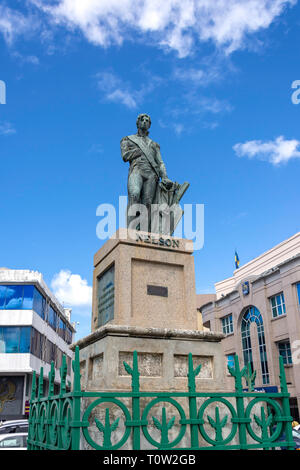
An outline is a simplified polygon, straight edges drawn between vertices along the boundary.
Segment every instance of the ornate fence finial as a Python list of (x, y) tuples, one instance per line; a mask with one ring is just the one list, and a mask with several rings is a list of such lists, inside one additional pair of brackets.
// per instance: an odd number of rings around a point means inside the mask
[(244, 375), (245, 380), (248, 387), (248, 391), (250, 392), (254, 391), (254, 388), (256, 376), (256, 371), (252, 371), (251, 363), (249, 361), (247, 365), (247, 370), (245, 374)]
[(198, 374), (200, 373), (202, 365), (200, 363), (194, 370), (192, 353), (189, 353), (188, 358), (188, 375), (187, 373), (188, 379), (188, 384), (189, 392), (191, 393), (195, 393), (196, 391), (196, 385), (195, 380)]
[(283, 358), (280, 354), (279, 358), (279, 362), (280, 376), (279, 374), (280, 380), (280, 384), (282, 393), (288, 393), (288, 389), (287, 384), (285, 370), (284, 365)]
[(234, 358), (234, 368), (228, 365), (227, 367), (229, 372), (235, 379), (235, 389), (237, 393), (242, 393), (243, 389), (242, 383), (242, 379), (245, 375), (247, 373), (247, 369), (245, 365), (240, 371), (240, 369), (239, 360), (237, 355), (235, 355)]
[(42, 398), (43, 396), (43, 367), (41, 367), (40, 372), (40, 374), (38, 384), (38, 399)]
[(51, 364), (51, 368), (50, 371), (48, 375), (49, 379), (49, 387), (48, 396), (51, 397), (54, 395), (54, 388), (55, 372), (54, 363), (52, 360)]
[(140, 388), (139, 385), (139, 379), (140, 373), (138, 369), (138, 356), (137, 351), (133, 351), (133, 364), (132, 369), (124, 360), (123, 363), (124, 367), (127, 373), (132, 376), (132, 390), (134, 393), (138, 393)]
[(31, 401), (36, 399), (36, 371), (33, 371), (32, 379), (31, 396)]
[(62, 357), (62, 364), (60, 368), (60, 374), (61, 380), (60, 389), (60, 393), (62, 396), (65, 392), (66, 394), (66, 383), (67, 369), (66, 358), (64, 354)]
[(76, 346), (75, 351), (75, 357), (73, 361), (72, 362), (72, 368), (74, 373), (73, 386), (73, 391), (76, 392), (81, 392), (81, 382), (80, 365), (79, 350), (79, 346)]

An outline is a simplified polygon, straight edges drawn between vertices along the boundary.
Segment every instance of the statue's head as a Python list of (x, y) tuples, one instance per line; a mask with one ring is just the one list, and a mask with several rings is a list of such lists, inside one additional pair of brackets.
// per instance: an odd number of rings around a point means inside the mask
[(148, 129), (150, 128), (151, 124), (151, 119), (149, 115), (145, 114), (140, 114), (137, 118), (136, 124), (138, 129), (140, 129), (144, 131), (148, 134)]

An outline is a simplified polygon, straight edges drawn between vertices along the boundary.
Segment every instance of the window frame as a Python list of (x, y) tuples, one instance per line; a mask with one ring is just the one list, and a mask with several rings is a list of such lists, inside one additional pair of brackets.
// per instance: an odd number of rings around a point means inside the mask
[[(286, 314), (286, 310), (284, 292), (282, 291), (270, 297), (269, 298), (271, 310), (273, 320), (274, 319), (285, 316)], [(278, 297), (280, 297), (280, 303), (278, 303)], [(274, 299), (275, 305), (272, 304), (272, 302)], [(281, 309), (281, 313), (279, 313), (279, 308)], [(274, 314), (274, 310), (276, 311), (276, 315)]]
[[(288, 339), (284, 340), (277, 342), (277, 345), (279, 356), (283, 357), (283, 362), (285, 367), (286, 366), (293, 365), (292, 356), (291, 346), (290, 341), (291, 340)], [(283, 346), (282, 350), (281, 347), (281, 346)], [(284, 354), (281, 353), (283, 352)]]
[(227, 336), (233, 334), (234, 334), (233, 317), (232, 313), (221, 318), (222, 330), (223, 334), (224, 334)]

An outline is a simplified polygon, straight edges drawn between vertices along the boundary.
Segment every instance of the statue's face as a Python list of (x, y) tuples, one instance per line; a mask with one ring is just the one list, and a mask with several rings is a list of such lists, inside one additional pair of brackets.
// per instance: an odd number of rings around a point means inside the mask
[(151, 124), (150, 117), (148, 115), (144, 114), (139, 117), (138, 124), (138, 128), (142, 129), (143, 130), (147, 130), (149, 129)]

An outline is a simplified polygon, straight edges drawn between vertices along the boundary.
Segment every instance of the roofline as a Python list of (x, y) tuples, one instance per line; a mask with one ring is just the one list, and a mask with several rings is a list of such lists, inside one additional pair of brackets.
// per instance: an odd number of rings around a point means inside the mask
[(42, 294), (46, 296), (48, 300), (53, 303), (59, 312), (67, 322), (74, 332), (76, 332), (76, 330), (68, 319), (64, 311), (64, 308), (53, 293), (49, 288), (43, 279), (43, 275), (38, 271), (29, 270), (7, 269), (1, 269), (0, 273), (4, 271), (15, 272), (22, 272), (32, 275), (32, 279), (29, 278), (24, 280), (20, 279), (10, 280), (2, 280), (0, 275), (0, 285), (33, 285), (36, 287), (38, 287)]

